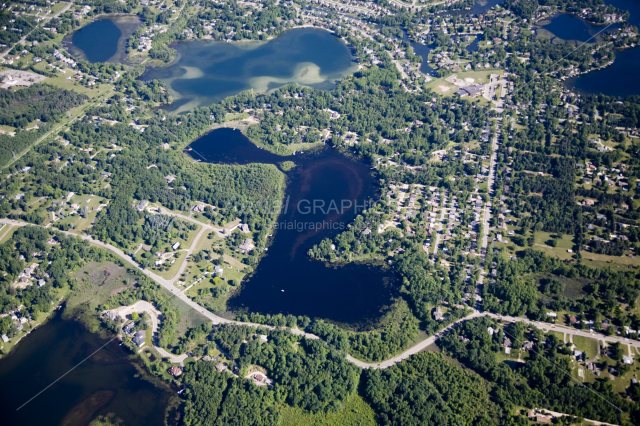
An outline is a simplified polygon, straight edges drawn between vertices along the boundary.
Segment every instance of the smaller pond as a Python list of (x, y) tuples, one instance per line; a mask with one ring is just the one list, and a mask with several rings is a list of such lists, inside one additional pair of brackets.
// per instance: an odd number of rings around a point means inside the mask
[(167, 83), (174, 97), (174, 103), (162, 108), (176, 114), (187, 112), (199, 106), (209, 105), (245, 90), (252, 89), (257, 92), (267, 92), (287, 84), (296, 83), (318, 89), (332, 89), (341, 78), (355, 71), (357, 66), (346, 44), (328, 31), (310, 28), (288, 30), (278, 37), (267, 42), (249, 42), (229, 43), (217, 41), (192, 41), (180, 42), (171, 46), (179, 52), (176, 60), (169, 67), (149, 69), (140, 79), (145, 80), (158, 79)]
[(550, 19), (541, 21), (537, 23), (539, 35), (549, 35), (554, 42), (567, 41), (576, 44), (585, 42), (594, 43), (601, 41), (601, 39), (598, 35), (606, 26), (602, 26), (592, 25), (588, 23), (583, 19), (567, 14), (558, 14)]
[[(408, 38), (405, 31), (403, 31), (403, 41), (409, 41), (414, 51), (414, 54), (422, 57), (423, 61), (421, 64), (420, 71), (425, 74), (435, 76), (436, 69), (435, 69), (428, 64), (428, 56), (435, 47), (433, 44), (427, 45), (419, 42), (411, 41)], [(469, 52), (475, 52), (479, 50), (479, 35), (475, 35), (475, 39), (464, 48)], [(462, 36), (463, 41), (466, 41), (466, 36)], [(452, 37), (452, 40), (457, 40), (457, 37)]]
[(425, 74), (434, 75), (435, 69), (431, 67), (428, 63), (428, 57), (430, 53), (433, 49), (433, 45), (427, 45), (419, 43), (414, 42), (410, 42), (415, 54), (420, 56), (424, 59), (421, 64), (420, 71)]
[(142, 23), (136, 16), (128, 15), (123, 16), (119, 16), (100, 18), (74, 32), (63, 39), (63, 45), (70, 54), (78, 58), (86, 60), (93, 63), (100, 62), (127, 63), (126, 45), (129, 38)]
[(476, 52), (480, 49), (479, 48), (480, 35), (476, 35), (475, 39), (470, 43), (467, 45), (465, 49), (469, 52)]
[[(88, 331), (76, 321), (63, 320), (59, 314), (45, 324), (37, 328), (27, 337), (4, 359), (0, 360), (0, 410), (2, 414), (2, 424), (16, 426), (65, 425), (86, 425), (97, 416), (112, 413), (126, 424), (155, 426), (164, 424), (169, 400), (176, 395), (164, 385), (157, 387), (143, 377), (153, 379), (145, 370), (140, 360), (133, 358), (127, 349), (118, 345), (117, 339), (95, 352), (109, 341)], [(21, 406), (67, 372), (70, 372), (19, 410)]]

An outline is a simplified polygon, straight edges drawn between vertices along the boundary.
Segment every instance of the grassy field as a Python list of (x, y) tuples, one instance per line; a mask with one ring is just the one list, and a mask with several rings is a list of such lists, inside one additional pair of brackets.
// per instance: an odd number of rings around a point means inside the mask
[(347, 399), (343, 409), (337, 412), (312, 414), (305, 412), (301, 409), (284, 405), (281, 410), (283, 426), (357, 426), (376, 425), (375, 414), (372, 408), (358, 395), (352, 395)]
[[(547, 254), (552, 257), (556, 257), (562, 260), (568, 260), (573, 258), (574, 254), (566, 251), (574, 248), (573, 235), (564, 235), (561, 239), (552, 237), (556, 234), (539, 231), (534, 233), (535, 244), (534, 248)], [(583, 263), (591, 267), (602, 267), (625, 268), (628, 266), (640, 266), (640, 257), (618, 256), (614, 256), (592, 253), (586, 250), (581, 252), (583, 259)], [(555, 238), (558, 242), (556, 247), (552, 247), (546, 243)]]
[(600, 254), (592, 253), (584, 251), (582, 254), (585, 264), (592, 267), (601, 267), (624, 268), (631, 266), (640, 266), (640, 257), (616, 256), (611, 256)]
[[(129, 273), (127, 269), (110, 262), (91, 262), (75, 273), (76, 279), (81, 283), (80, 288), (74, 291), (67, 302), (71, 308), (86, 304), (93, 309), (104, 302), (110, 297), (122, 291), (132, 288), (137, 280), (135, 276)], [(205, 317), (185, 303), (175, 298), (166, 290), (163, 290), (159, 298), (167, 303), (171, 303), (180, 313), (180, 320), (177, 326), (177, 335), (183, 335), (188, 329), (196, 327), (208, 321)]]
[(11, 126), (5, 125), (0, 125), (0, 130), (2, 130), (6, 132), (15, 132), (16, 128)]
[[(85, 94), (93, 99), (105, 93), (112, 88), (107, 84), (96, 84), (95, 86), (89, 87), (83, 85), (77, 82), (73, 77), (76, 73), (67, 72), (63, 74), (59, 73), (54, 77), (47, 77), (44, 82), (64, 89), (76, 91), (74, 92)], [(37, 70), (44, 70), (46, 65), (44, 61), (33, 66)], [(72, 79), (68, 81), (67, 77), (72, 77)]]
[(14, 233), (16, 228), (10, 225), (4, 224), (3, 224), (1, 229), (0, 227), (0, 243), (3, 243), (10, 239), (13, 234)]
[(249, 116), (251, 115), (247, 112), (244, 112), (240, 113), (227, 113), (225, 117), (225, 122), (239, 120), (240, 120), (251, 117)]
[[(179, 299), (175, 298), (171, 298), (170, 301), (180, 313), (180, 321), (176, 327), (177, 335), (180, 336), (184, 335), (188, 329), (197, 327), (209, 321), (209, 320), (194, 309)], [(168, 298), (170, 295), (168, 291), (164, 291)]]
[(136, 277), (128, 272), (126, 268), (117, 265), (111, 262), (89, 262), (86, 266), (80, 269), (75, 273), (75, 277), (81, 284), (80, 288), (72, 294), (67, 304), (72, 307), (87, 303), (93, 309), (103, 303), (110, 297), (120, 292), (133, 287), (133, 284), (137, 281)]
[(573, 342), (578, 350), (586, 353), (588, 359), (593, 359), (597, 355), (598, 351), (598, 340), (580, 336), (573, 336)]
[[(430, 89), (441, 95), (448, 96), (453, 96), (460, 88), (453, 84), (446, 81), (445, 78), (434, 79), (423, 86), (427, 89)], [(497, 74), (502, 75), (505, 71), (498, 69), (482, 71), (464, 71), (455, 73), (459, 79), (473, 78), (475, 84), (480, 83), (485, 84), (489, 82), (489, 74)], [(487, 100), (480, 96), (474, 99), (474, 101), (478, 99), (482, 102), (488, 102)]]

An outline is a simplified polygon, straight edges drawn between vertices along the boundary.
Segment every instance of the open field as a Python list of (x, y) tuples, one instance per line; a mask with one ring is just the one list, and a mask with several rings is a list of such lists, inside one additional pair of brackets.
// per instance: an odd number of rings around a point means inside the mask
[[(446, 81), (444, 76), (443, 78), (434, 79), (424, 85), (425, 89), (430, 89), (439, 94), (445, 96), (454, 96), (456, 91), (460, 90), (460, 87)], [(473, 84), (481, 83), (485, 84), (488, 83), (490, 74), (497, 74), (501, 75), (505, 72), (500, 69), (493, 69), (485, 71), (464, 71), (455, 73), (459, 79), (471, 78), (475, 80)], [(466, 98), (474, 101), (479, 100), (481, 102), (488, 103), (488, 101), (481, 96), (474, 98)]]
[(580, 336), (573, 336), (573, 342), (578, 350), (586, 353), (586, 358), (590, 360), (596, 356), (598, 352), (598, 340)]
[(111, 262), (89, 262), (86, 266), (78, 270), (75, 274), (75, 278), (81, 283), (81, 287), (79, 291), (74, 291), (68, 302), (69, 306), (75, 306), (86, 303), (92, 308), (94, 308), (103, 303), (110, 297), (118, 293), (127, 289), (133, 288), (133, 284), (137, 281), (135, 276), (129, 273), (126, 268), (117, 265)]

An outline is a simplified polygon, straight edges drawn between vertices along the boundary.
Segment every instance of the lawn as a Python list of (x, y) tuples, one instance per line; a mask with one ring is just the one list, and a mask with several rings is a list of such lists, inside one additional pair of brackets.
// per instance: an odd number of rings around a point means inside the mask
[(354, 425), (363, 426), (369, 425), (373, 426), (376, 425), (375, 414), (372, 408), (359, 395), (355, 394), (348, 397), (342, 410), (335, 412), (311, 414), (299, 408), (295, 408), (284, 404), (281, 409), (282, 421), (282, 426), (349, 426)]
[(596, 267), (614, 267), (619, 268), (627, 266), (640, 266), (640, 257), (618, 256), (612, 256), (582, 251), (583, 261), (587, 266)]
[[(185, 241), (179, 238), (174, 238), (171, 243), (180, 242), (180, 250), (179, 248), (180, 257), (166, 271), (164, 266), (158, 268), (151, 264), (148, 269), (150, 270), (166, 279), (170, 279), (174, 278), (180, 267), (186, 258), (186, 250), (191, 247), (196, 242), (195, 240), (202, 227), (196, 224), (196, 229), (189, 231), (188, 239)], [(204, 232), (203, 237), (207, 238)], [(161, 247), (160, 252), (164, 251)]]
[(56, 3), (50, 8), (51, 10), (51, 15), (47, 15), (49, 16), (54, 15), (68, 5), (68, 2), (63, 2), (61, 1)]
[[(101, 197), (88, 195), (74, 195), (65, 207), (65, 211), (66, 217), (60, 220), (56, 221), (56, 225), (65, 224), (73, 224), (73, 233), (80, 233), (89, 228), (91, 224), (97, 215), (97, 211), (93, 210), (93, 208), (98, 206), (107, 201)], [(69, 214), (72, 210), (66, 207), (72, 204), (79, 204), (78, 212), (81, 208), (86, 206), (88, 210), (88, 214), (86, 218), (81, 216), (79, 213)]]
[[(88, 96), (93, 99), (107, 92), (111, 89), (111, 86), (107, 84), (96, 84), (96, 86), (91, 87), (87, 87), (79, 83), (75, 79), (69, 80), (66, 78), (73, 77), (76, 73), (67, 72), (65, 73), (59, 73), (54, 77), (48, 77), (43, 81), (45, 83), (69, 90), (72, 90), (78, 93), (86, 94)], [(34, 66), (35, 70), (44, 70), (46, 65), (43, 61)]]
[[(553, 238), (556, 234), (547, 232), (537, 231), (534, 235), (535, 244), (534, 249), (545, 252), (549, 256), (558, 258), (562, 260), (571, 260), (575, 254), (567, 252), (570, 248), (572, 251), (574, 246), (573, 239), (573, 235), (563, 235), (563, 238)], [(546, 243), (553, 239), (557, 240), (557, 247), (552, 247)], [(587, 252), (582, 252), (584, 256)]]
[(564, 342), (564, 333), (559, 332), (555, 331), (550, 331), (546, 333), (555, 335), (558, 339), (559, 342)]
[(247, 118), (251, 115), (247, 112), (243, 112), (241, 113), (227, 113), (225, 117), (225, 122), (240, 120)]
[(581, 336), (573, 336), (573, 342), (578, 350), (586, 353), (586, 359), (589, 360), (593, 359), (598, 353), (598, 340), (590, 338)]
[(3, 243), (9, 240), (17, 228), (10, 225), (4, 224), (0, 230), (0, 243)]
[[(453, 96), (456, 91), (460, 90), (460, 87), (446, 81), (447, 77), (435, 79), (424, 85), (425, 89), (430, 89), (441, 95), (448, 96)], [(489, 82), (489, 74), (495, 74), (502, 75), (504, 71), (499, 69), (491, 69), (493, 70), (479, 71), (471, 71), (455, 72), (456, 76), (460, 79), (472, 78), (474, 80), (473, 84), (481, 83), (485, 84)], [(476, 97), (478, 98), (470, 98), (474, 101), (481, 100), (481, 102), (488, 103), (488, 101), (481, 96)]]
[[(161, 268), (154, 267), (154, 264), (150, 265), (148, 269), (153, 270), (153, 272), (165, 279), (173, 279), (178, 272), (181, 266), (186, 260), (186, 252), (180, 251), (180, 258), (173, 257), (166, 261)], [(166, 264), (170, 265), (168, 269), (164, 269)], [(170, 262), (175, 258), (175, 262), (171, 265)], [(140, 251), (137, 255), (140, 255), (144, 252)], [(139, 256), (137, 256), (137, 259), (143, 259)]]

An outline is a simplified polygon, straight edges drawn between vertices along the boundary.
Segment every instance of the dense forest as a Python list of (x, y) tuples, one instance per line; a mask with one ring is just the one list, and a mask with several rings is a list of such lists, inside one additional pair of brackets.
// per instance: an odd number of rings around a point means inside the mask
[(430, 352), (423, 352), (399, 364), (384, 370), (366, 370), (364, 376), (365, 385), (364, 390), (367, 399), (375, 409), (380, 425), (423, 425), (427, 424), (448, 425), (486, 425), (499, 424), (500, 410), (490, 399), (486, 384), (476, 375), (454, 366), (440, 355)]
[(76, 92), (57, 88), (46, 84), (35, 84), (27, 88), (21, 88), (14, 91), (7, 89), (0, 89), (0, 124), (11, 126), (22, 129), (35, 120), (39, 120), (43, 122), (49, 122), (57, 120), (68, 110), (83, 104), (88, 98), (87, 96)]
[[(558, 339), (546, 338), (539, 329), (526, 330), (521, 322), (492, 334), (487, 331), (489, 327), (497, 327), (493, 320), (486, 317), (463, 322), (460, 327), (444, 336), (439, 343), (447, 353), (461, 361), (487, 380), (496, 384), (492, 391), (492, 399), (505, 409), (521, 406), (531, 407), (535, 406), (586, 418), (618, 424), (622, 422), (620, 407), (623, 412), (631, 412), (632, 421), (637, 421), (640, 411), (636, 405), (626, 400), (613, 391), (608, 379), (597, 380), (594, 384), (585, 383), (578, 386), (565, 370), (570, 369), (568, 358), (560, 358)], [(515, 370), (498, 360), (496, 354), (502, 350), (502, 344), (505, 334), (514, 342), (514, 347), (521, 347), (525, 341), (533, 341), (535, 350), (529, 351), (529, 357), (523, 366)], [(594, 391), (603, 397), (599, 398), (594, 396)]]

